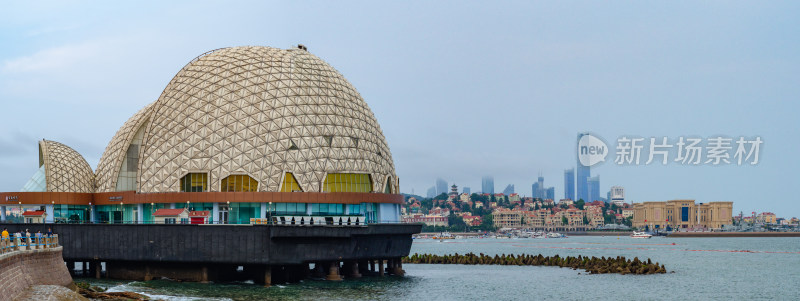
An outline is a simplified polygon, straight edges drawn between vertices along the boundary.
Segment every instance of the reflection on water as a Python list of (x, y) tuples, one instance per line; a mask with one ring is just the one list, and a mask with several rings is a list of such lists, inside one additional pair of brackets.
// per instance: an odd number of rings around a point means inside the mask
[(312, 280), (266, 288), (249, 283), (220, 283), (216, 284), (180, 283), (167, 280), (156, 280), (144, 282), (94, 281), (90, 282), (119, 291), (132, 291), (167, 300), (458, 300), (518, 300), (547, 299), (570, 300), (608, 299), (627, 300), (695, 299), (778, 299), (799, 300), (800, 296), (797, 286), (800, 281), (800, 238), (655, 238), (647, 240), (636, 240), (625, 237), (572, 237), (565, 239), (467, 239), (442, 242), (431, 240), (415, 240), (411, 252), (439, 254), (457, 253), (512, 254), (535, 254), (569, 256), (618, 256), (648, 258), (664, 264), (673, 273), (643, 276), (610, 274), (588, 275), (582, 270), (537, 266), (404, 265), (407, 277), (368, 277), (340, 282)]

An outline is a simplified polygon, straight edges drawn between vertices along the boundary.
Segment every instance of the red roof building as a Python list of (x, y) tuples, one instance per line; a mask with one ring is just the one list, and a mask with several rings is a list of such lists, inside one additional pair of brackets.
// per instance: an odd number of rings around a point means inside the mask
[(164, 209), (159, 209), (153, 213), (153, 216), (168, 217), (172, 217), (181, 215), (186, 209), (184, 208), (172, 209), (162, 208)]
[(23, 212), (22, 216), (27, 217), (40, 217), (44, 215), (45, 215), (45, 211), (39, 210), (37, 211), (27, 211)]

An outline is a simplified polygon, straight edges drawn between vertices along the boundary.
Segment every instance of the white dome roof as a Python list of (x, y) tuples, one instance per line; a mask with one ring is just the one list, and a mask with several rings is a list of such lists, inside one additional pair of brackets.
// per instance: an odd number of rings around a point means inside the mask
[(122, 127), (106, 150), (98, 166), (98, 191), (113, 191), (119, 168), (126, 149), (138, 128), (144, 126), (138, 165), (138, 192), (175, 192), (180, 190), (179, 179), (189, 172), (204, 172), (209, 174), (209, 191), (219, 191), (220, 180), (232, 174), (247, 174), (259, 181), (258, 191), (279, 191), (283, 172), (292, 172), (304, 191), (319, 191), (326, 173), (366, 173), (372, 176), (375, 191), (382, 191), (390, 176), (392, 186), (396, 187), (397, 180), (389, 147), (372, 112), (356, 90), (342, 75), (324, 61), (302, 49), (280, 49), (268, 47), (234, 47), (211, 51), (191, 61), (169, 83), (157, 101), (138, 113)]

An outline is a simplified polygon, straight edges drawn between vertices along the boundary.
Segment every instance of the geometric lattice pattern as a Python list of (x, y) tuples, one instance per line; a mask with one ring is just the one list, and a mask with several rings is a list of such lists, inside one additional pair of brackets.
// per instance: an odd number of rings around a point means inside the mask
[(126, 156), (126, 152), (138, 129), (146, 123), (150, 115), (151, 103), (132, 116), (118, 131), (107, 146), (99, 162), (95, 173), (97, 187), (95, 192), (114, 192), (117, 184), (121, 165)]
[(46, 187), (48, 192), (69, 192), (94, 193), (94, 174), (90, 166), (84, 158), (77, 152), (73, 149), (63, 144), (53, 141), (43, 140), (39, 142), (41, 158), (39, 159), (45, 168)]
[(247, 174), (259, 182), (258, 191), (279, 191), (282, 177), (287, 172), (292, 173), (304, 191), (320, 191), (326, 173), (367, 173), (373, 178), (373, 190), (383, 192), (386, 185), (397, 187), (397, 180), (390, 150), (374, 115), (355, 88), (335, 69), (319, 58), (301, 49), (280, 49), (268, 47), (232, 47), (213, 51), (196, 58), (179, 71), (166, 87), (157, 101), (141, 111), (127, 122), (108, 146), (98, 167), (98, 192), (113, 189), (116, 172), (131, 138), (141, 123), (145, 128), (139, 159), (138, 192), (180, 192), (180, 179), (188, 173), (208, 173), (210, 191), (219, 191), (221, 180), (233, 174)]

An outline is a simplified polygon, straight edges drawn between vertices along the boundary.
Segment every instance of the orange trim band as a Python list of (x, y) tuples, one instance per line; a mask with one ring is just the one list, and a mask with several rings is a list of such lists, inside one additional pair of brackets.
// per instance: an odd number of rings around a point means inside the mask
[(253, 203), (338, 203), (345, 204), (380, 203), (401, 204), (405, 200), (402, 194), (339, 192), (322, 193), (318, 192), (182, 192), (160, 193), (137, 193), (133, 191), (102, 193), (39, 192), (0, 192), (0, 206), (29, 205), (63, 204), (72, 205), (100, 205), (162, 203), (184, 203), (188, 201), (194, 203), (224, 203), (228, 202)]

